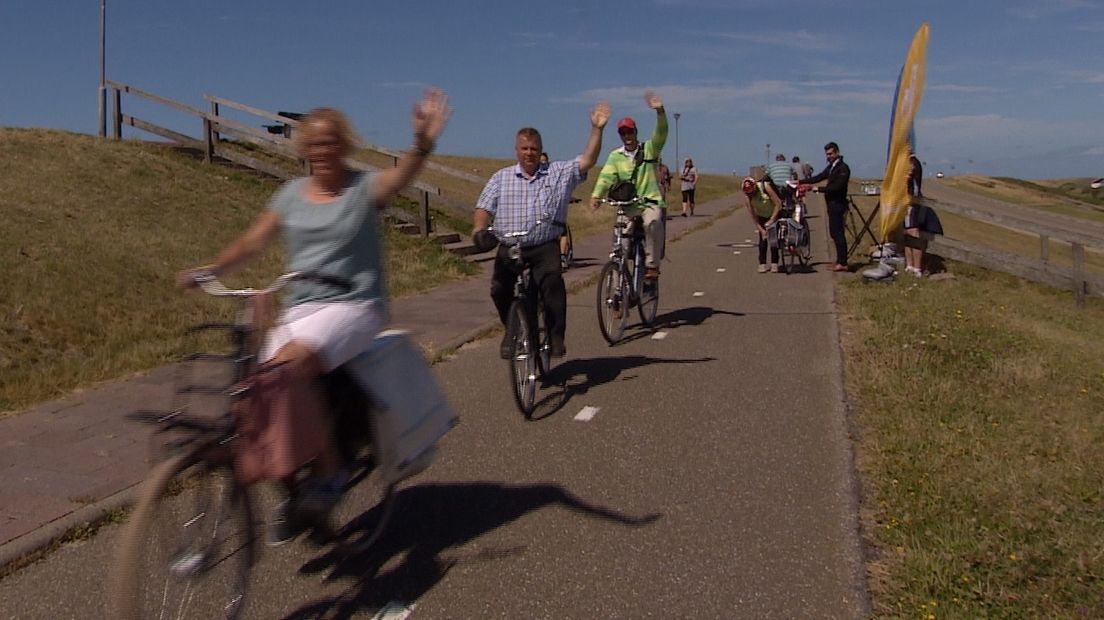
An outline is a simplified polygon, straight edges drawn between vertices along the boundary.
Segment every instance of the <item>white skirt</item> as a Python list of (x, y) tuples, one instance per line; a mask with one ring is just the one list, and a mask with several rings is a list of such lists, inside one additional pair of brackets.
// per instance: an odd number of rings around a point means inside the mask
[(369, 349), (374, 339), (382, 328), (385, 320), (379, 304), (373, 301), (341, 302), (306, 302), (287, 309), (266, 336), (265, 343), (261, 351), (261, 361), (269, 361), (283, 347), (293, 340), (301, 343), (319, 355), (324, 371), (330, 372)]

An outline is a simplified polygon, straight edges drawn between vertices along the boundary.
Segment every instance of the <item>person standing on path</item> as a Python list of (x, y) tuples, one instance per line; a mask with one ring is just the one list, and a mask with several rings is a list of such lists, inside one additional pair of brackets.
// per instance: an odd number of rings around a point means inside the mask
[[(528, 264), (543, 298), (548, 325), (551, 357), (566, 356), (565, 340), (567, 301), (561, 266), (559, 238), (565, 226), (569, 200), (573, 189), (586, 178), (587, 171), (596, 163), (601, 148), (602, 132), (609, 119), (610, 109), (608, 103), (600, 102), (590, 112), (591, 131), (583, 152), (575, 160), (550, 162), (546, 168), (541, 168), (542, 138), (536, 129), (529, 127), (519, 129), (514, 140), (517, 163), (497, 171), (489, 180), (478, 199), (474, 213), (473, 240), (478, 248), (488, 250), (498, 241), (500, 245), (495, 259), (490, 294), (503, 325), (507, 324), (509, 307), (513, 301), (516, 263), (508, 254), (509, 246), (520, 242), (505, 237), (510, 233), (532, 231), (520, 241), (522, 260)], [(511, 345), (508, 332), (500, 344), (500, 356), (509, 359)], [(488, 229), (493, 219), (495, 225), (492, 238)]]
[[(625, 210), (629, 217), (642, 216), (645, 235), (645, 279), (653, 280), (659, 277), (659, 262), (663, 257), (665, 238), (665, 223), (661, 215), (666, 206), (659, 188), (655, 167), (667, 139), (668, 125), (663, 102), (653, 91), (647, 91), (644, 96), (646, 104), (657, 113), (656, 127), (653, 136), (643, 142), (639, 141), (636, 123), (630, 116), (618, 121), (617, 127), (622, 146), (610, 152), (593, 189), (590, 202), (591, 209), (598, 209), (600, 201), (617, 182), (633, 180), (637, 196), (642, 202)], [(633, 169), (639, 167), (633, 179)]]
[(696, 183), (698, 179), (698, 172), (693, 163), (692, 159), (688, 157), (685, 161), (680, 177), (681, 181), (682, 201), (682, 216), (687, 217), (688, 213), (691, 218), (694, 214), (696, 195)]
[(848, 272), (847, 259), (847, 242), (845, 232), (844, 219), (848, 209), (847, 194), (850, 171), (839, 152), (839, 146), (834, 142), (828, 142), (824, 148), (828, 165), (822, 172), (814, 176), (803, 179), (801, 183), (810, 185), (827, 180), (826, 184), (820, 191), (824, 193), (828, 217), (829, 233), (835, 245), (835, 262), (830, 269), (835, 272)]

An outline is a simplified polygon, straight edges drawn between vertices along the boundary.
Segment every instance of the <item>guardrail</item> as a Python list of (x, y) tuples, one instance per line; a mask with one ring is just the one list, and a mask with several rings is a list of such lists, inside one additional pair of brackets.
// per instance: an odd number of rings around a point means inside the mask
[[(299, 120), (220, 97), (204, 94), (204, 99), (209, 103), (210, 111), (205, 111), (129, 85), (109, 80), (105, 82), (112, 92), (113, 109), (112, 120), (112, 139), (122, 139), (122, 127), (126, 125), (161, 137), (186, 147), (197, 149), (204, 154), (204, 160), (209, 163), (217, 157), (277, 178), (288, 179), (301, 173), (290, 168), (308, 171), (310, 166), (299, 155), (289, 137), (281, 134), (274, 134), (228, 118), (221, 114), (222, 106), (283, 124), (293, 128), (299, 125)], [(122, 97), (124, 93), (163, 105), (202, 120), (202, 138), (193, 137), (122, 112)], [(444, 207), (454, 210), (468, 209), (443, 196), (440, 187), (416, 180), (402, 193), (421, 205), (420, 229), (424, 237), (430, 234), (432, 226), (430, 215), (431, 196)], [(293, 166), (282, 166), (275, 162), (252, 156), (228, 145), (224, 139), (224, 134), (237, 142), (251, 145), (263, 152), (293, 162)], [(484, 180), (474, 175), (428, 160), (425, 167), (465, 180), (482, 184)], [(393, 166), (402, 154), (375, 144), (364, 143), (358, 146), (382, 153), (392, 158)], [(357, 170), (376, 171), (381, 169), (351, 158), (347, 163)]]

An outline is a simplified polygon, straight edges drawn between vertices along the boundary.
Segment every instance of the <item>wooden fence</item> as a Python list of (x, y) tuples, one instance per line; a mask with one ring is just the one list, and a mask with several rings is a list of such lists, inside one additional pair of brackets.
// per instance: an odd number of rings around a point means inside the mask
[[(209, 105), (209, 112), (122, 83), (106, 81), (113, 94), (112, 137), (117, 140), (122, 137), (122, 127), (126, 125), (164, 138), (174, 143), (201, 151), (207, 163), (220, 158), (281, 179), (287, 179), (307, 171), (309, 165), (301, 158), (287, 135), (277, 134), (233, 120), (221, 114), (222, 106), (295, 128), (300, 124), (298, 120), (227, 99), (209, 95), (203, 96)], [(202, 122), (200, 139), (177, 132), (125, 113), (121, 110), (123, 93), (171, 108), (197, 118)], [(420, 204), (421, 210), (419, 228), (423, 235), (428, 235), (432, 229), (430, 213), (431, 200), (439, 206), (454, 210), (471, 210), (445, 197), (439, 187), (416, 180), (402, 194)], [(484, 180), (474, 175), (428, 160), (425, 167), (466, 180), (482, 184)], [(393, 166), (401, 154), (377, 145), (365, 143), (357, 146), (382, 153), (392, 158)], [(276, 159), (252, 156), (230, 142), (248, 145)], [(348, 164), (357, 170), (376, 171), (380, 168), (352, 159)]]
[[(1084, 305), (1085, 295), (1104, 296), (1104, 275), (1088, 272), (1085, 265), (1085, 248), (1104, 248), (1104, 239), (1089, 233), (1059, 228), (1010, 214), (994, 212), (940, 201), (936, 208), (970, 218), (991, 223), (1039, 236), (1039, 257), (1035, 258), (970, 244), (940, 235), (931, 241), (928, 251), (943, 257), (1022, 277), (1030, 280), (1073, 291), (1077, 305)], [(1068, 242), (1071, 248), (1072, 264), (1069, 268), (1050, 262), (1050, 246), (1052, 239)]]

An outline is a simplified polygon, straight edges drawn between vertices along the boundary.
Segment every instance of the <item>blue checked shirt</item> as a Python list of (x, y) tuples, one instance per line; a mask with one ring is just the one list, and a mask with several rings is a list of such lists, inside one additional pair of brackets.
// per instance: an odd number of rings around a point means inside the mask
[(533, 177), (526, 177), (518, 163), (495, 172), (484, 188), (475, 207), (490, 213), (494, 218), (494, 232), (502, 243), (515, 244), (517, 239), (504, 240), (504, 234), (529, 231), (539, 219), (543, 223), (521, 241), (524, 247), (530, 247), (558, 239), (564, 230), (562, 224), (566, 223), (567, 208), (573, 189), (587, 177), (579, 169), (579, 160), (551, 162), (546, 170), (538, 170)]

